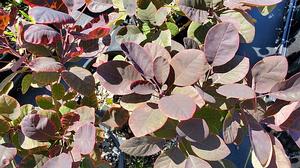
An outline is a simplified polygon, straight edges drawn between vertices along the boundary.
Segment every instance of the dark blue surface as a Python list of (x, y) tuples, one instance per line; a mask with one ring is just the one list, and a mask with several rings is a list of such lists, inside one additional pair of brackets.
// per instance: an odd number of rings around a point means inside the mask
[(284, 26), (283, 19), (282, 19), (284, 15), (285, 9), (284, 9), (288, 3), (288, 0), (284, 0), (284, 1), (277, 5), (277, 7), (270, 14), (266, 16), (262, 16), (258, 10), (259, 9), (254, 9), (250, 11), (250, 15), (254, 18), (256, 19), (255, 28), (256, 30), (255, 37), (252, 43), (248, 44), (241, 44), (238, 53), (240, 55), (245, 55), (250, 58), (251, 63), (252, 65), (264, 57), (269, 55), (273, 55), (276, 53), (277, 47), (276, 43), (275, 42), (278, 36), (278, 28), (282, 28)]

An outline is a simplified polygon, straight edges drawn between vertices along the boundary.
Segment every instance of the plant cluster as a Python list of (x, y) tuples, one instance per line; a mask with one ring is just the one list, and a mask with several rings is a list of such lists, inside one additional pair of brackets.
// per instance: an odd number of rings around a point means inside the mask
[[(104, 138), (103, 126), (116, 129), (128, 124), (134, 136), (120, 145), (120, 151), (133, 156), (149, 156), (160, 153), (153, 166), (158, 168), (171, 167), (195, 168), (202, 167), (227, 167), (235, 164), (225, 158), (231, 153), (227, 144), (240, 145), (245, 136), (249, 136), (252, 148), (252, 164), (256, 167), (292, 167), (279, 140), (263, 128), (267, 126), (277, 131), (287, 131), (300, 147), (298, 113), (300, 109), (300, 77), (299, 73), (286, 80), (288, 65), (286, 58), (278, 55), (266, 57), (251, 67), (248, 57), (236, 55), (241, 42), (251, 43), (255, 35), (254, 20), (246, 11), (256, 6), (264, 14), (268, 14), (280, 0), (136, 0), (23, 0), (29, 7), (28, 15), (17, 5), (13, 6), (10, 11), (0, 10), (0, 52), (13, 54), (16, 58), (0, 70), (13, 72), (0, 83), (0, 167), (12, 166), (23, 167), (110, 167), (109, 163), (102, 159), (100, 145)], [(14, 88), (13, 79), (19, 74), (23, 74), (21, 85), (22, 93), (30, 92), (30, 87), (39, 88), (43, 87), (50, 91), (52, 95), (37, 95), (34, 103), (21, 105), (16, 99), (8, 95), (9, 91)], [(92, 68), (69, 65), (84, 58), (89, 58), (95, 61)], [(181, 41), (172, 40), (186, 29), (188, 35)], [(177, 24), (180, 18), (185, 16), (190, 19), (181, 25)], [(264, 101), (269, 97), (273, 98), (274, 102)]]

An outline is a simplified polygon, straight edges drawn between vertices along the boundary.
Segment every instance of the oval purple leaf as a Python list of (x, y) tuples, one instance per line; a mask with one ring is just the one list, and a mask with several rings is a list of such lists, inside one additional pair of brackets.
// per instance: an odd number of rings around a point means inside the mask
[(153, 84), (148, 81), (142, 80), (136, 80), (138, 81), (134, 81), (130, 86), (130, 89), (134, 92), (138, 94), (144, 95), (151, 94), (155, 92), (155, 88)]
[(129, 94), (134, 92), (130, 89), (131, 83), (137, 80), (141, 80), (142, 78), (136, 69), (130, 64), (124, 61), (111, 61), (102, 64), (98, 67), (97, 72), (98, 75), (96, 76), (100, 81), (101, 85), (107, 89), (109, 91), (114, 94), (120, 95), (124, 95)]
[(77, 148), (80, 153), (84, 155), (90, 154), (93, 151), (96, 140), (96, 129), (94, 125), (89, 123), (82, 125), (76, 132), (74, 136), (74, 148)]
[(53, 121), (52, 121), (46, 117), (38, 114), (30, 114), (23, 118), (22, 122), (21, 123), (21, 129), (25, 136), (26, 136), (32, 139), (40, 141), (48, 141), (55, 138), (55, 134), (57, 130), (57, 129)]
[(148, 136), (143, 136), (145, 137), (134, 137), (130, 139), (125, 141), (120, 147), (121, 150), (126, 153), (133, 156), (149, 156), (157, 153), (161, 151), (162, 150), (165, 143), (165, 140), (160, 138)]
[(256, 156), (260, 162), (262, 166), (267, 167), (271, 160), (273, 150), (272, 149), (272, 143), (269, 134), (261, 127), (259, 123), (250, 116), (251, 117), (247, 117), (248, 119), (249, 135), (251, 144), (253, 148), (254, 152)]
[(160, 99), (158, 103), (159, 108), (164, 114), (173, 119), (178, 120), (187, 120), (193, 117), (193, 115), (196, 109), (196, 105), (193, 100), (193, 99), (188, 96), (180, 94), (173, 94), (175, 95), (167, 96), (166, 96)]
[(205, 39), (204, 50), (205, 54), (207, 58), (208, 62), (212, 64), (212, 66), (218, 66), (223, 65), (232, 59), (235, 55), (239, 47), (239, 33), (237, 29), (235, 28), (234, 24), (227, 22), (223, 22), (216, 25), (209, 30)]
[(228, 84), (220, 87), (216, 90), (217, 92), (218, 93), (228, 98), (236, 98), (242, 100), (251, 99), (256, 97), (254, 90), (247, 86), (242, 84)]
[(161, 128), (166, 122), (168, 118), (165, 114), (164, 114), (158, 109), (158, 105), (154, 103), (145, 103), (134, 110), (131, 115), (128, 122), (131, 129), (134, 135), (137, 137), (143, 136), (152, 133), (157, 130)]
[(287, 73), (288, 68), (288, 64), (287, 59), (283, 56), (269, 56), (271, 57), (267, 57), (255, 64), (251, 71), (252, 75), (252, 84), (254, 85), (256, 93), (266, 93), (270, 91), (275, 84), (284, 80)]
[(31, 25), (24, 33), (24, 38), (26, 42), (34, 44), (41, 44), (48, 45), (58, 41), (59, 39), (60, 41), (60, 35), (57, 31), (50, 27), (46, 25), (38, 24), (33, 24), (35, 25)]
[(164, 58), (160, 56), (161, 57), (157, 57), (153, 62), (153, 70), (155, 78), (160, 84), (164, 84), (167, 80), (170, 72), (170, 65), (168, 61)]
[(210, 68), (205, 57), (203, 52), (201, 50), (191, 49), (187, 49), (181, 51), (173, 57), (170, 63), (173, 68), (175, 72), (175, 80), (174, 84), (180, 86), (187, 86), (192, 84), (198, 81), (199, 80), (203, 81), (205, 77), (205, 74), (208, 70)]
[(0, 167), (3, 168), (4, 168), (10, 164), (11, 160), (13, 160), (17, 153), (17, 149), (13, 147), (4, 146), (3, 144), (1, 145), (0, 146)]
[(153, 60), (151, 56), (146, 52), (144, 48), (137, 44), (132, 42), (126, 42), (121, 44), (121, 47), (124, 52), (133, 64), (138, 71), (147, 77), (153, 78), (152, 77), (154, 76), (153, 69)]
[(43, 166), (43, 168), (57, 168), (61, 167), (66, 168), (71, 168), (72, 166), (73, 161), (71, 156), (70, 154), (62, 153), (60, 155), (52, 158), (47, 161)]
[(57, 72), (63, 69), (63, 65), (55, 60), (55, 59), (48, 57), (39, 57), (34, 59), (29, 63), (29, 67), (30, 67), (32, 71), (39, 72)]
[(214, 135), (210, 134), (205, 140), (199, 143), (192, 143), (191, 145), (193, 152), (195, 152), (196, 155), (203, 159), (211, 161), (217, 161), (223, 159), (229, 155), (230, 154), (230, 150), (229, 149), (222, 139), (217, 135)]
[(179, 136), (184, 137), (189, 141), (194, 142), (200, 142), (204, 140), (209, 134), (209, 128), (205, 120), (198, 118), (195, 118), (183, 121), (182, 121), (177, 125), (176, 130)]
[(62, 24), (73, 23), (76, 21), (71, 16), (67, 14), (50, 8), (37, 6), (30, 9), (28, 13), (29, 13), (29, 15), (33, 17), (36, 23), (47, 24)]

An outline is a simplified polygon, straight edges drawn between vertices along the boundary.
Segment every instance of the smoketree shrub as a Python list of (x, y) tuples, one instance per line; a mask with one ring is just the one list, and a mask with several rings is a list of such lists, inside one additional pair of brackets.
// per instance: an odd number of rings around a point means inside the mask
[[(47, 1), (23, 0), (29, 7), (28, 13), (22, 11), (18, 5), (11, 7), (10, 11), (0, 9), (0, 52), (13, 54), (16, 59), (1, 68), (1, 72), (11, 70), (11, 74), (0, 83), (0, 167), (12, 166), (23, 167), (110, 167), (109, 163), (102, 159), (100, 145), (104, 138), (103, 126), (112, 129), (120, 128), (127, 123), (134, 136), (120, 145), (119, 149), (126, 154), (134, 156), (148, 156), (159, 154), (153, 166), (158, 168), (169, 167), (215, 167), (235, 164), (225, 158), (232, 153), (227, 145), (231, 144), (240, 145), (246, 135), (250, 137), (253, 167), (292, 167), (279, 140), (263, 128), (267, 126), (277, 131), (286, 131), (300, 147), (298, 121), (300, 94), (299, 73), (286, 80), (288, 65), (286, 58), (278, 55), (268, 56), (251, 67), (248, 58), (236, 54), (241, 42), (251, 43), (255, 35), (254, 20), (247, 12), (253, 7), (258, 7), (263, 15), (268, 14), (280, 0), (190, 0), (167, 1), (145, 0), (104, 1), (100, 0), (61, 0)], [(15, 98), (8, 94), (14, 87), (13, 79), (20, 73), (24, 74), (21, 83), (21, 93), (31, 92), (31, 87), (38, 88), (43, 87), (50, 91), (51, 95), (37, 95), (33, 104), (20, 104)], [(91, 58), (95, 60), (92, 68), (85, 68), (77, 66), (69, 66), (70, 62), (75, 62), (83, 58)], [(183, 46), (171, 38), (186, 30), (188, 35), (183, 39)], [(176, 18), (187, 17), (188, 21), (182, 25), (176, 23)], [(273, 103), (265, 100), (269, 97), (273, 98)], [(105, 115), (98, 115), (101, 110)]]

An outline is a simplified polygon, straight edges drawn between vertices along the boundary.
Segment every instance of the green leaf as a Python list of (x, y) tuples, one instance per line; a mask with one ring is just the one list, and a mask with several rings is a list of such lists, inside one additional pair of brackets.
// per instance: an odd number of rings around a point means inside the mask
[(65, 101), (73, 99), (77, 94), (74, 90), (73, 92), (68, 92), (64, 95), (63, 100)]
[(38, 97), (37, 95), (35, 99), (37, 104), (37, 105), (43, 109), (51, 109), (55, 107), (53, 103), (53, 101), (52, 97), (51, 97), (47, 95), (38, 95)]
[(0, 95), (7, 94), (11, 91), (10, 90), (14, 87), (14, 83), (11, 81), (8, 83), (7, 84), (2, 90), (0, 93)]
[(8, 76), (3, 80), (1, 81), (0, 86), (0, 92), (6, 87), (8, 83), (12, 81), (14, 77), (19, 73), (15, 72), (13, 73)]
[(51, 89), (52, 93), (52, 97), (57, 100), (59, 100), (63, 99), (63, 98), (65, 94), (65, 90), (63, 85), (59, 83), (55, 83), (57, 84), (52, 85)]
[(167, 27), (170, 31), (172, 36), (176, 36), (179, 32), (179, 29), (177, 25), (171, 22), (166, 22)]
[(59, 73), (55, 72), (36, 72), (34, 73), (33, 74), (33, 79), (36, 84), (40, 86), (45, 86), (50, 84), (58, 80), (59, 78)]
[(33, 78), (32, 74), (27, 74), (27, 76), (26, 74), (22, 80), (21, 87), (22, 87), (21, 91), (22, 89), (22, 94), (25, 94), (27, 92), (31, 85)]
[(1, 95), (0, 98), (0, 115), (1, 113), (4, 117), (11, 118), (9, 119), (13, 120), (19, 117), (20, 115), (20, 105), (17, 101), (17, 100), (12, 97), (11, 97), (7, 95)]
[(10, 128), (10, 125), (8, 121), (6, 121), (4, 117), (0, 115), (0, 135), (2, 135), (8, 132)]
[(223, 120), (224, 120), (227, 113), (224, 111), (223, 111), (209, 107), (205, 106), (207, 107), (202, 107), (201, 110), (195, 113), (195, 117), (199, 118), (203, 118), (207, 123), (210, 131), (216, 134), (219, 134), (222, 129), (223, 124)]

